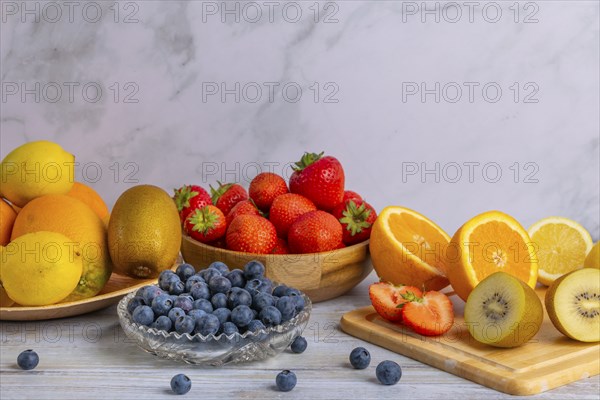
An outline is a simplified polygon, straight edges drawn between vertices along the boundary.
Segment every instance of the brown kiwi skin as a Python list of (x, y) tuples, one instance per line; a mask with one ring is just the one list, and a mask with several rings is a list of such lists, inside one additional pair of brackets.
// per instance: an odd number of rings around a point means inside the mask
[(565, 280), (568, 276), (580, 270), (578, 269), (562, 276), (553, 282), (545, 294), (544, 301), (546, 309), (552, 323), (558, 331), (559, 331), (564, 335), (570, 338), (579, 341), (583, 341), (579, 338), (575, 337), (568, 332), (557, 317), (551, 317), (557, 315), (553, 299), (555, 297), (555, 293), (559, 286), (561, 282)]

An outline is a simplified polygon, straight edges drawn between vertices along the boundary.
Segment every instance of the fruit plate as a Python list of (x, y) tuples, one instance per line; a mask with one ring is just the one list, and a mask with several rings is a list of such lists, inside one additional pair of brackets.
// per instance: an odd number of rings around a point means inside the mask
[(267, 278), (295, 288), (303, 292), (315, 303), (335, 298), (343, 294), (358, 284), (367, 277), (373, 268), (371, 263), (368, 240), (345, 248), (320, 253), (300, 254), (254, 254), (234, 251), (220, 248), (201, 243), (184, 234), (182, 240), (181, 251), (184, 259), (198, 270), (205, 269), (212, 261), (222, 261), (232, 268), (241, 268), (250, 261), (257, 260), (264, 264)]
[(219, 367), (228, 364), (263, 360), (278, 354), (287, 348), (296, 337), (300, 335), (308, 322), (312, 306), (310, 299), (304, 293), (305, 308), (292, 319), (274, 327), (270, 327), (253, 332), (237, 333), (230, 335), (221, 334), (204, 336), (198, 333), (193, 335), (159, 330), (135, 323), (127, 309), (127, 304), (136, 293), (130, 293), (119, 301), (117, 308), (120, 323), (126, 335), (135, 341), (138, 346), (145, 351), (161, 358), (204, 366)]
[(139, 288), (149, 284), (156, 283), (156, 279), (143, 280), (135, 279), (113, 273), (102, 291), (94, 297), (77, 301), (44, 306), (32, 307), (19, 306), (7, 307), (0, 307), (0, 320), (21, 321), (45, 320), (76, 316), (105, 308), (119, 301), (122, 297)]
[[(463, 302), (459, 299), (455, 302), (455, 322), (452, 328), (444, 335), (435, 337), (422, 336), (401, 325), (389, 322), (381, 318), (371, 306), (348, 312), (341, 318), (341, 327), (346, 333), (453, 374), (499, 391), (515, 395), (531, 395), (596, 375), (600, 372), (599, 356), (600, 352), (600, 343), (583, 343), (567, 338), (554, 328), (545, 311), (541, 327), (536, 336), (523, 346), (512, 348), (497, 348), (476, 342), (469, 334), (462, 315)], [(537, 295), (543, 299), (546, 289), (537, 289)]]

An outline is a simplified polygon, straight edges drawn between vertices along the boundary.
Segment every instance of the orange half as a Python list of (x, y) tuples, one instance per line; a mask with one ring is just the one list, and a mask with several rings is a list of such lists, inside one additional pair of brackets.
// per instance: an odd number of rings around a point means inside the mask
[(428, 290), (438, 290), (447, 286), (446, 269), (444, 254), (448, 245), (450, 238), (437, 224), (415, 211), (399, 206), (390, 206), (383, 209), (373, 226), (370, 238), (370, 250), (373, 266), (381, 280), (398, 285), (405, 285), (414, 286)]
[(536, 284), (538, 273), (538, 264), (535, 252), (535, 247), (525, 229), (513, 217), (498, 211), (490, 211), (479, 215), (466, 222), (454, 235), (451, 240), (446, 255), (446, 260), (448, 267), (447, 273), (451, 284), (456, 293), (465, 301), (472, 290), (484, 279), (495, 272), (502, 271), (512, 275), (534, 288)]

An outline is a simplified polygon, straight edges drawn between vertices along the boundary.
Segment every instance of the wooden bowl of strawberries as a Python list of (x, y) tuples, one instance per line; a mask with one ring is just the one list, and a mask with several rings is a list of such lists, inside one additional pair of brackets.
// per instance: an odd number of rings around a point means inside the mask
[(239, 184), (218, 184), (217, 188), (210, 187), (210, 193), (200, 186), (186, 185), (176, 190), (174, 198), (179, 211), (184, 232), (181, 249), (184, 260), (200, 271), (215, 261), (221, 261), (234, 268), (241, 268), (250, 261), (257, 260), (265, 264), (267, 277), (305, 292), (314, 303), (338, 297), (362, 281), (372, 270), (368, 247), (371, 226), (377, 217), (376, 211), (355, 192), (344, 190), (345, 178), (341, 163), (334, 157), (306, 152), (295, 165), (288, 184), (281, 176), (270, 172), (259, 173), (251, 182), (248, 191)]

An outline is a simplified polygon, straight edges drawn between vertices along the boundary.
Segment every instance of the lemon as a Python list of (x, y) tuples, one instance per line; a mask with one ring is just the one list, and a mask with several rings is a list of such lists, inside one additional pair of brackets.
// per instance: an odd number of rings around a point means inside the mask
[(41, 306), (57, 303), (69, 295), (76, 287), (82, 273), (82, 257), (74, 242), (62, 234), (46, 231), (26, 234), (10, 242), (1, 253), (0, 274), (1, 283), (10, 299), (23, 306)]
[(600, 269), (600, 241), (595, 243), (590, 251), (586, 257), (584, 261), (584, 267), (587, 268), (593, 268)]
[(48, 194), (65, 194), (70, 191), (74, 183), (74, 173), (75, 159), (73, 155), (67, 152), (58, 144), (48, 141), (33, 141), (18, 147), (9, 153), (0, 164), (1, 188), (2, 196), (18, 207), (22, 207), (31, 200), (37, 197)]
[(535, 248), (536, 256), (539, 264), (538, 281), (544, 285), (549, 286), (562, 275), (583, 267), (586, 256), (591, 250), (593, 243), (590, 235), (585, 228), (576, 222), (563, 217), (549, 217), (541, 220), (532, 225), (528, 231)]

